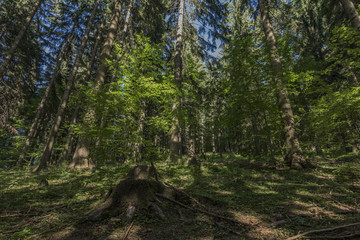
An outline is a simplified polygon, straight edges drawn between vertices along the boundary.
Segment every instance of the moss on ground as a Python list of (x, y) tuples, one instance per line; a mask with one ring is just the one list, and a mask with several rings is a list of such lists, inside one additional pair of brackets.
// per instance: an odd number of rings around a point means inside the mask
[[(346, 162), (334, 160), (316, 158), (314, 162), (317, 168), (301, 171), (286, 169), (277, 169), (248, 160), (236, 155), (229, 154), (222, 157), (210, 156), (198, 166), (188, 166), (184, 164), (174, 164), (156, 163), (157, 170), (164, 178), (163, 180), (185, 191), (198, 199), (203, 206), (192, 205), (199, 208), (204, 207), (209, 211), (226, 216), (242, 223), (241, 226), (202, 214), (161, 199), (158, 205), (163, 209), (167, 220), (156, 217), (150, 209), (136, 212), (128, 239), (283, 239), (304, 231), (356, 222), (360, 222), (360, 184), (359, 179), (339, 177), (339, 170)], [(118, 239), (124, 236), (131, 223), (121, 216), (110, 218), (103, 217), (94, 221), (87, 220), (88, 212), (105, 197), (107, 191), (127, 175), (133, 165), (105, 167), (92, 172), (77, 171), (55, 168), (39, 174), (33, 174), (25, 170), (0, 170), (0, 239)], [(38, 184), (45, 178), (50, 185), (44, 187)], [(332, 231), (333, 236), (340, 233)], [(359, 231), (359, 227), (350, 230)]]

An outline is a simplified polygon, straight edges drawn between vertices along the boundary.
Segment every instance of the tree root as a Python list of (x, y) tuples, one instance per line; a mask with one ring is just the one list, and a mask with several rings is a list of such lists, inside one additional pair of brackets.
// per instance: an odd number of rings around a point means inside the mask
[[(309, 234), (315, 233), (326, 232), (331, 231), (348, 227), (360, 225), (360, 222), (356, 223), (350, 224), (338, 226), (331, 228), (322, 229), (314, 230), (302, 233), (292, 237), (285, 239), (288, 240), (294, 240), (298, 238), (302, 237)], [(358, 232), (357, 234), (359, 234)], [(351, 237), (353, 237), (352, 235)], [(315, 238), (314, 236), (313, 238)]]
[(172, 199), (160, 194), (156, 193), (157, 196), (162, 198), (171, 202), (179, 205), (183, 207), (191, 210), (196, 212), (200, 212), (210, 216), (225, 220), (233, 223), (239, 225), (244, 226), (244, 224), (240, 222), (230, 218), (223, 216), (212, 213), (205, 210), (200, 209), (188, 206), (182, 203)]

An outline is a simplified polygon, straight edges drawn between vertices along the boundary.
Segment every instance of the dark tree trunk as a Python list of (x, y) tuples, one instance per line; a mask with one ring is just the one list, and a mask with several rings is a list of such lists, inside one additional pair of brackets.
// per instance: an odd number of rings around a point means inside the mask
[[(65, 51), (61, 51), (59, 54), (57, 59), (55, 68), (54, 68), (52, 76), (48, 86), (47, 87), (39, 105), (33, 122), (28, 133), (24, 146), (17, 162), (17, 165), (21, 165), (25, 160), (25, 157), (28, 150), (32, 143), (32, 140), (36, 134), (35, 133), (44, 112), (45, 105), (47, 102), (50, 95), (50, 93), (55, 85), (56, 79), (62, 63), (65, 57), (66, 53)], [(75, 29), (76, 25), (76, 23), (75, 23), (72, 28), (70, 32), (66, 42), (63, 47), (63, 49), (67, 49), (71, 42), (73, 38), (73, 33)]]
[(47, 142), (43, 153), (38, 166), (32, 171), (36, 172), (41, 171), (47, 164), (51, 156), (57, 133), (59, 129), (62, 122), (64, 113), (72, 90), (77, 73), (78, 68), (80, 64), (80, 61), (84, 51), (87, 42), (89, 37), (90, 30), (92, 26), (94, 18), (95, 18), (96, 14), (97, 7), (99, 3), (99, 0), (97, 0), (95, 4), (90, 18), (87, 25), (82, 41), (81, 45), (78, 50), (75, 60), (73, 68), (68, 81), (65, 87), (64, 93), (56, 115), (55, 122), (50, 132), (48, 141)]
[(14, 56), (14, 54), (18, 46), (24, 35), (28, 29), (32, 20), (40, 7), (43, 1), (44, 0), (37, 0), (35, 4), (33, 8), (33, 9), (29, 15), (25, 20), (24, 24), (20, 30), (9, 50), (5, 59), (0, 68), (0, 79), (2, 79), (6, 73), (7, 72), (7, 68)]
[(340, 0), (341, 4), (342, 4), (345, 11), (346, 16), (349, 20), (352, 26), (352, 27), (360, 29), (360, 18), (357, 10), (354, 4), (351, 0)]
[(286, 152), (285, 157), (285, 161), (290, 167), (295, 168), (302, 168), (308, 165), (307, 161), (303, 155), (302, 150), (300, 146), (299, 141), (296, 135), (295, 127), (295, 123), (293, 114), (288, 93), (283, 81), (284, 76), (283, 75), (281, 62), (278, 51), (276, 45), (276, 39), (273, 30), (269, 15), (267, 8), (267, 0), (259, 0), (259, 6), (261, 14), (261, 18), (264, 32), (266, 39), (266, 43), (268, 47), (270, 55), (273, 78), (275, 82), (277, 90), (277, 102), (282, 114), (281, 117), (283, 122), (285, 135)]
[[(185, 0), (179, 0), (179, 6), (178, 17), (176, 39), (175, 51), (174, 64), (174, 81), (179, 91), (181, 91), (182, 75), (182, 54), (183, 46), (184, 22)], [(178, 114), (181, 106), (180, 103), (180, 99), (177, 99), (173, 105), (172, 109), (175, 115), (173, 119), (173, 125), (170, 138), (170, 146), (169, 161), (179, 161), (181, 154), (181, 138), (180, 123), (178, 118)]]
[[(99, 91), (100, 88), (104, 85), (107, 69), (106, 59), (109, 59), (111, 55), (111, 50), (112, 50), (117, 33), (118, 26), (121, 16), (122, 5), (122, 1), (116, 1), (115, 4), (111, 22), (108, 31), (99, 59), (99, 65), (94, 79), (95, 85), (95, 91)], [(77, 147), (74, 154), (73, 161), (69, 166), (69, 168), (73, 168), (73, 166), (79, 166), (80, 163), (76, 163), (79, 159), (78, 155), (84, 160), (80, 161), (86, 165), (83, 167), (87, 167), (87, 162), (93, 162), (89, 159), (90, 157), (90, 150), (88, 145), (90, 142), (84, 139), (81, 135), (79, 141)], [(95, 124), (95, 114), (94, 110), (90, 107), (85, 115), (87, 120), (91, 124)]]

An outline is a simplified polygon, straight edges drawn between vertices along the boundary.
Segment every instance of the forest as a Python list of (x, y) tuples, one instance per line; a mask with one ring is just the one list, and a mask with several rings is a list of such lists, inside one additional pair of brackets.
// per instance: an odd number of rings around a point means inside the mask
[(146, 240), (159, 239), (360, 239), (360, 0), (16, 0), (0, 0), (0, 239), (142, 239)]

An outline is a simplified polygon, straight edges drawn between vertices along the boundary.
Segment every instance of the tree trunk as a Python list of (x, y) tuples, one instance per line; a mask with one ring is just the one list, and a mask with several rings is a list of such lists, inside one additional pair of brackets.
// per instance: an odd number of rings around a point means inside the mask
[(296, 135), (295, 127), (295, 123), (293, 114), (288, 93), (283, 81), (284, 76), (283, 75), (281, 62), (276, 45), (276, 39), (273, 30), (269, 15), (267, 8), (267, 0), (259, 0), (259, 6), (261, 14), (261, 18), (264, 32), (266, 39), (266, 43), (268, 47), (271, 61), (271, 66), (272, 70), (273, 78), (275, 82), (277, 90), (277, 99), (278, 105), (282, 113), (281, 116), (284, 125), (285, 139), (286, 148), (285, 161), (290, 167), (295, 168), (302, 168), (308, 165), (307, 161), (303, 155), (302, 150), (300, 146), (299, 141)]
[(76, 108), (72, 116), (72, 118), (70, 124), (71, 124), (68, 130), (68, 134), (66, 140), (65, 145), (60, 158), (58, 162), (59, 163), (64, 160), (68, 160), (71, 150), (73, 143), (74, 138), (73, 131), (74, 127), (73, 127), (77, 122), (78, 117), (79, 113), (79, 107), (76, 107)]
[(360, 18), (358, 12), (356, 8), (351, 0), (340, 0), (341, 4), (342, 4), (345, 11), (346, 16), (349, 20), (352, 26), (352, 27), (360, 29)]
[[(56, 79), (62, 63), (65, 57), (66, 53), (65, 51), (61, 51), (58, 56), (57, 58), (56, 65), (53, 72), (50, 82), (46, 89), (41, 101), (37, 109), (37, 111), (33, 122), (28, 133), (24, 146), (17, 162), (17, 165), (21, 165), (24, 162), (27, 151), (30, 146), (35, 135), (35, 133), (44, 111), (45, 105), (48, 100), (50, 93), (55, 85)], [(68, 36), (67, 40), (62, 48), (63, 50), (67, 49), (73, 38), (73, 33), (75, 29), (76, 25), (77, 24), (74, 24)]]
[[(113, 17), (110, 24), (104, 45), (99, 58), (99, 65), (94, 79), (95, 85), (95, 91), (99, 91), (100, 87), (104, 85), (107, 69), (106, 59), (109, 59), (111, 55), (111, 51), (114, 44), (115, 39), (119, 22), (121, 17), (122, 3), (121, 1), (116, 1), (114, 8)], [(76, 156), (81, 156), (82, 159), (87, 159), (90, 155), (90, 151), (88, 146), (89, 142), (84, 139), (80, 136), (78, 144), (81, 144), (81, 146), (77, 146), (74, 154), (73, 161), (77, 162), (79, 158)], [(85, 119), (91, 123), (95, 123), (95, 114), (94, 110), (90, 107), (85, 115)], [(68, 166), (71, 168), (79, 164), (72, 163)], [(89, 158), (87, 161), (82, 161), (83, 163), (90, 162)]]
[(189, 153), (188, 164), (193, 164), (195, 165), (199, 163), (197, 158), (196, 155), (196, 146), (195, 137), (194, 128), (191, 124), (189, 127), (189, 137), (188, 135), (189, 139)]
[(141, 101), (140, 106), (140, 112), (138, 120), (138, 124), (137, 131), (136, 141), (134, 144), (133, 158), (134, 158), (136, 162), (140, 162), (142, 157), (141, 154), (141, 149), (143, 140), (143, 136), (144, 122), (146, 117), (145, 113), (146, 107), (146, 103), (143, 101)]
[(82, 168), (92, 169), (96, 166), (95, 165), (91, 159), (89, 157), (90, 153), (89, 151), (88, 144), (83, 141), (84, 140), (79, 139), (75, 152), (73, 156), (73, 160), (72, 161), (68, 167), (71, 169)]
[(32, 11), (28, 17), (25, 20), (24, 24), (20, 30), (13, 43), (10, 48), (4, 61), (1, 65), (0, 70), (0, 79), (4, 79), (3, 78), (7, 71), (7, 68), (12, 59), (17, 48), (21, 40), (28, 29), (32, 20), (40, 7), (43, 1), (44, 0), (38, 0), (35, 4), (35, 5)]
[[(177, 25), (176, 44), (175, 48), (174, 67), (174, 81), (179, 91), (181, 91), (182, 75), (182, 61), (183, 39), (184, 18), (185, 4), (185, 0), (180, 0), (179, 3), (178, 20)], [(178, 118), (178, 114), (180, 109), (180, 100), (178, 99), (173, 105), (172, 109), (174, 114), (172, 132), (171, 130), (169, 161), (179, 161), (181, 153), (181, 142), (180, 123)]]
[(51, 155), (55, 141), (56, 136), (61, 124), (63, 117), (64, 112), (66, 108), (69, 97), (74, 84), (75, 79), (82, 55), (84, 51), (89, 35), (96, 13), (97, 7), (99, 3), (99, 0), (96, 0), (91, 16), (89, 20), (83, 37), (81, 45), (78, 50), (73, 67), (72, 71), (65, 87), (64, 93), (56, 115), (55, 122), (50, 132), (48, 141), (47, 142), (43, 153), (38, 166), (32, 171), (36, 172), (41, 171), (47, 164), (51, 156)]

